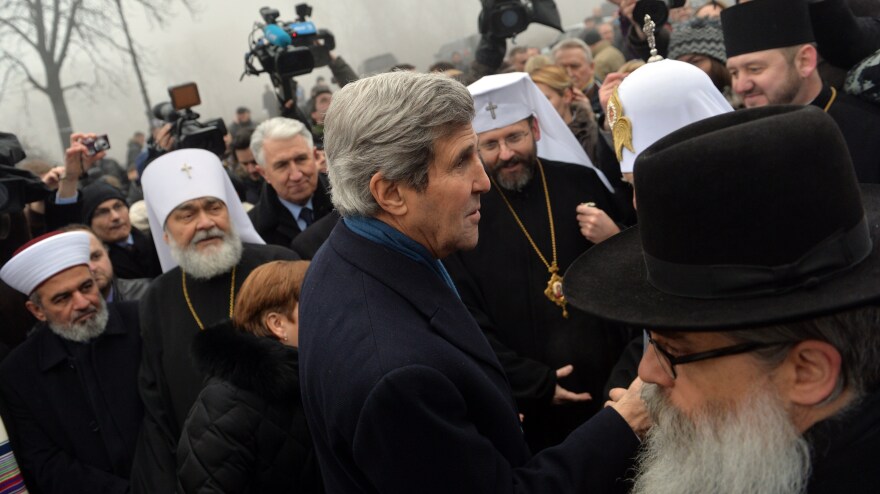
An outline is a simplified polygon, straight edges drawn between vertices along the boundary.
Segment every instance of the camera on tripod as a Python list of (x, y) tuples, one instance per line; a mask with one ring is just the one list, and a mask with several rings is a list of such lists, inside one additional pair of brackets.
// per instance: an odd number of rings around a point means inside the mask
[(177, 86), (173, 86), (168, 88), (171, 101), (158, 104), (153, 109), (153, 114), (156, 118), (173, 124), (171, 134), (175, 141), (174, 149), (195, 148), (204, 149), (222, 157), (226, 149), (224, 138), (227, 132), (226, 126), (221, 118), (199, 122), (200, 115), (192, 111), (192, 107), (199, 105), (201, 101), (196, 83), (186, 83)]

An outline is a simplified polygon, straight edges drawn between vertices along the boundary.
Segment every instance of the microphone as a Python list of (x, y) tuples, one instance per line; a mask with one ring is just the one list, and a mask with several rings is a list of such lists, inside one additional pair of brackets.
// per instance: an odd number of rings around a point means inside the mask
[(286, 47), (292, 43), (292, 37), (286, 32), (284, 28), (276, 24), (267, 24), (264, 29), (264, 37), (273, 45), (282, 47)]

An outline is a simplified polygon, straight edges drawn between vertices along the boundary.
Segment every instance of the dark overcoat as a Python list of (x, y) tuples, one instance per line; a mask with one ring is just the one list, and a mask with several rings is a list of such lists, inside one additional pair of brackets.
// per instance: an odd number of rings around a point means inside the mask
[(508, 381), (490, 345), (456, 294), (435, 272), (403, 255), (353, 233), (340, 221), (313, 261), (306, 278), (300, 304), (300, 366), (303, 401), (327, 491), (384, 493), (615, 492), (617, 479), (624, 475), (639, 442), (620, 416), (609, 408), (575, 431), (566, 443), (532, 457), (525, 441)]
[[(280, 201), (276, 192), (269, 183), (264, 183), (260, 201), (248, 214), (255, 228), (262, 238), (269, 244), (290, 248), (292, 242), (302, 231), (290, 212)], [(330, 199), (328, 179), (324, 174), (319, 173), (317, 187), (312, 197), (313, 216), (315, 221), (325, 216), (334, 209)]]
[[(128, 493), (129, 478), (137, 437), (141, 426), (143, 410), (137, 390), (137, 378), (141, 352), (137, 302), (108, 303), (109, 318), (105, 332), (89, 344), (89, 352), (68, 352), (62, 339), (42, 324), (4, 360), (0, 368), (0, 386), (7, 415), (3, 418), (9, 430), (14, 452), (32, 492), (51, 493)], [(83, 354), (90, 361), (82, 361)]]

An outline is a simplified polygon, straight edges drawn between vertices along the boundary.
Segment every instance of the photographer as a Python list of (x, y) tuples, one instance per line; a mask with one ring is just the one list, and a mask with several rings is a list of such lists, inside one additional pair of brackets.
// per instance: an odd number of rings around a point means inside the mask
[[(125, 279), (152, 278), (162, 273), (155, 247), (151, 238), (132, 227), (129, 215), (129, 204), (123, 191), (107, 183), (99, 181), (90, 184), (78, 190), (80, 176), (105, 155), (104, 150), (89, 157), (89, 151), (84, 142), (95, 137), (95, 134), (82, 134), (78, 133), (71, 136), (71, 146), (65, 151), (65, 168), (59, 183), (58, 192), (55, 201), (55, 214), (63, 216), (64, 224), (81, 223), (90, 227), (98, 238), (107, 245), (110, 259), (117, 277)], [(51, 215), (47, 209), (47, 216)]]

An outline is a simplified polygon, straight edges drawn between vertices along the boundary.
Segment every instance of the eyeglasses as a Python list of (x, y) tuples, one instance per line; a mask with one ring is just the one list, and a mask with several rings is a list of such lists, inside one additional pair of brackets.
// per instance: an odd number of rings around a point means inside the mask
[[(508, 148), (522, 141), (526, 136), (530, 134), (530, 131), (521, 131), (509, 135), (502, 139), (505, 144)], [(496, 152), (500, 147), (500, 140), (490, 140), (492, 141), (481, 142), (478, 147), (481, 152)]]
[(678, 356), (674, 356), (648, 335), (648, 342), (653, 347), (655, 356), (657, 357), (660, 367), (673, 379), (677, 379), (676, 365), (691, 363), (704, 360), (746, 353), (768, 347), (793, 344), (790, 342), (774, 342), (762, 343), (748, 342), (706, 351)]

